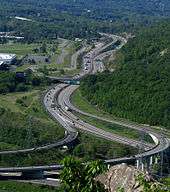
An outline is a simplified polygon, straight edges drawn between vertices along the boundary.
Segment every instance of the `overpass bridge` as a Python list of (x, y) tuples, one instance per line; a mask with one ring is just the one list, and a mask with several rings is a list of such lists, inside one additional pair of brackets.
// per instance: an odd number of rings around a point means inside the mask
[[(148, 169), (150, 170), (153, 165), (156, 164), (160, 163), (159, 161), (159, 157), (162, 153), (166, 153), (169, 152), (170, 144), (170, 142), (168, 138), (159, 136), (155, 133), (154, 138), (155, 136), (154, 142), (155, 140), (155, 146), (151, 147), (148, 148), (145, 152), (129, 157), (105, 160), (105, 163), (109, 165), (113, 165), (117, 164), (124, 163), (135, 165), (140, 169), (145, 170), (143, 169)], [(46, 94), (44, 98), (44, 105), (45, 105), (48, 112), (59, 121), (69, 134), (70, 133), (74, 133), (73, 140), (71, 141), (74, 141), (78, 135), (78, 133), (71, 124), (72, 123), (68, 121), (68, 118), (67, 111), (63, 109), (62, 103), (58, 101), (60, 97), (64, 99), (66, 99), (61, 95), (62, 91), (64, 91), (68, 89), (69, 85), (61, 84), (54, 88), (54, 87), (49, 90)], [(29, 178), (33, 179), (43, 178), (44, 172), (47, 171), (62, 170), (63, 166), (59, 164), (55, 165), (36, 166), (24, 167), (14, 167), (0, 168), (0, 173), (16, 173), (20, 172), (24, 178), (30, 179)], [(50, 104), (55, 103), (55, 101), (57, 102), (54, 109)], [(67, 143), (60, 143), (66, 145), (69, 143), (65, 142)], [(36, 150), (42, 150), (40, 149), (33, 149)], [(71, 116), (71, 122), (72, 120), (72, 114)], [(76, 123), (76, 119), (75, 122), (73, 123)], [(60, 141), (63, 142), (65, 141)], [(54, 146), (49, 146), (52, 147)]]
[[(79, 79), (85, 75), (93, 72), (91, 71), (86, 72), (84, 71), (76, 77), (58, 77), (60, 78), (48, 77), (52, 80), (58, 82), (67, 83), (67, 85), (60, 84), (60, 85), (52, 88), (45, 94), (43, 102), (46, 109), (48, 113), (64, 127), (66, 133), (64, 139), (55, 143), (44, 146), (28, 149), (19, 150), (13, 151), (4, 151), (0, 152), (0, 154), (7, 154), (24, 152), (28, 152), (45, 149), (49, 149), (53, 147), (57, 147), (69, 144), (69, 143), (74, 142), (78, 135), (77, 129), (74, 128), (76, 124), (80, 128), (87, 129), (85, 130), (89, 132), (87, 124), (83, 124), (78, 120), (74, 119), (74, 123), (72, 119), (75, 116), (66, 110), (64, 108), (65, 103), (68, 103), (69, 94), (63, 94), (68, 97), (61, 97), (61, 92), (66, 90), (67, 86), (68, 88), (70, 84), (79, 84)], [(145, 144), (145, 152), (136, 155), (131, 157), (127, 157), (115, 159), (105, 160), (105, 163), (112, 165), (122, 163), (135, 164), (139, 168), (143, 170), (151, 167), (155, 163), (160, 163), (158, 156), (162, 156), (160, 154), (169, 152), (170, 142), (168, 138), (158, 136), (158, 135), (147, 131), (146, 133), (151, 133), (156, 145), (152, 146)], [(32, 166), (28, 167), (14, 167), (0, 168), (0, 173), (21, 172), (24, 177), (29, 178), (42, 178), (44, 171), (60, 170), (64, 166), (57, 164), (59, 165)], [(105, 138), (109, 140), (111, 139), (107, 133), (103, 132), (97, 133), (95, 127), (91, 127), (90, 131), (94, 134), (101, 137)], [(117, 139), (120, 141), (125, 142), (130, 145), (137, 147), (138, 144), (133, 141), (125, 141), (113, 135), (112, 139)], [(137, 129), (141, 129), (136, 125), (127, 125), (126, 127)], [(95, 49), (95, 53), (91, 55), (91, 59), (95, 59), (96, 55), (96, 51)], [(101, 48), (97, 52), (101, 52), (102, 48)], [(90, 68), (91, 69), (95, 68), (92, 65)], [(148, 129), (145, 127), (145, 131)], [(93, 65), (93, 62), (90, 63)], [(59, 97), (61, 98), (59, 101)], [(118, 122), (121, 123), (123, 122)]]

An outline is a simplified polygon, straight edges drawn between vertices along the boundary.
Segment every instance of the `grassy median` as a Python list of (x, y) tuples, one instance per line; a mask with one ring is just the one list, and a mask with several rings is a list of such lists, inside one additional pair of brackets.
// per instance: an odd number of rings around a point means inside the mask
[[(101, 120), (87, 116), (74, 112), (76, 116), (77, 116), (86, 122), (91, 124), (97, 127), (113, 133), (122, 136), (132, 139), (136, 139), (138, 140), (141, 138), (142, 134), (142, 133), (136, 130), (122, 126), (112, 123), (111, 123)], [(77, 89), (73, 94), (71, 98), (71, 100), (73, 104), (74, 105), (83, 111), (88, 113), (96, 115), (100, 117), (104, 117), (111, 120), (111, 119), (114, 120), (113, 116), (109, 115), (109, 114), (99, 110), (95, 107), (90, 104), (87, 100), (83, 98), (79, 89)], [(144, 135), (144, 140), (151, 143), (153, 142), (150, 136), (148, 135)], [(117, 118), (116, 120), (118, 120)]]

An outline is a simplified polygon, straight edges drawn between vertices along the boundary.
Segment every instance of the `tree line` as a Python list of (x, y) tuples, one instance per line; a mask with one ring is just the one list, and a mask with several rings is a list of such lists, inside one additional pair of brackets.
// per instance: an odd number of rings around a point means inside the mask
[(117, 68), (115, 72), (111, 73), (107, 71), (101, 74), (93, 75), (84, 78), (80, 87), (82, 95), (93, 104), (106, 111), (114, 115), (136, 121), (153, 125), (161, 125), (166, 127), (170, 127), (170, 67), (169, 63), (170, 59), (170, 39), (168, 38), (170, 34), (170, 26), (169, 22), (163, 22), (163, 23), (140, 31), (136, 34), (136, 38), (130, 40), (121, 50), (117, 55)]
[[(135, 31), (142, 26), (147, 26), (156, 21), (160, 20), (163, 16), (167, 18), (169, 14), (166, 8), (163, 12), (152, 3), (148, 4), (147, 0), (143, 1), (140, 1), (140, 12), (139, 9), (139, 3), (133, 2), (131, 0), (125, 1), (119, 1), (118, 3), (113, 1), (93, 1), (89, 0), (85, 2), (59, 1), (54, 1), (50, 0), (48, 2), (44, 0), (36, 2), (32, 0), (24, 2), (20, 0), (10, 1), (1, 0), (0, 15), (1, 18), (0, 23), (0, 31), (13, 31), (16, 35), (26, 37), (22, 41), (30, 43), (38, 40), (47, 39), (56, 39), (57, 37), (61, 37), (70, 39), (74, 39), (75, 37), (82, 38), (91, 39), (99, 37), (98, 31), (102, 32), (113, 33), (128, 31)], [(31, 21), (25, 21), (16, 19), (15, 16), (19, 16), (24, 17), (31, 19)], [(169, 5), (168, 0), (165, 4)]]

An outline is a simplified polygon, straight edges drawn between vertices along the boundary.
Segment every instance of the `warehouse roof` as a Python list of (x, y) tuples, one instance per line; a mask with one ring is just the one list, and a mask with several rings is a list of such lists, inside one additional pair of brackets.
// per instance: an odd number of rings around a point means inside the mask
[(5, 62), (1, 61), (0, 61), (0, 66)]
[(16, 57), (16, 55), (14, 54), (0, 53), (0, 61), (10, 60)]

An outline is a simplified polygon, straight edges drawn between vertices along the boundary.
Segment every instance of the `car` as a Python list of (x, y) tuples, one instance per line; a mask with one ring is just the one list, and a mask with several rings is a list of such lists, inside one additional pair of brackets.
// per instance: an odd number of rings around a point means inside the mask
[(69, 111), (69, 107), (67, 106), (65, 106), (65, 110), (68, 111)]
[(51, 108), (55, 108), (57, 106), (55, 104), (51, 104)]

